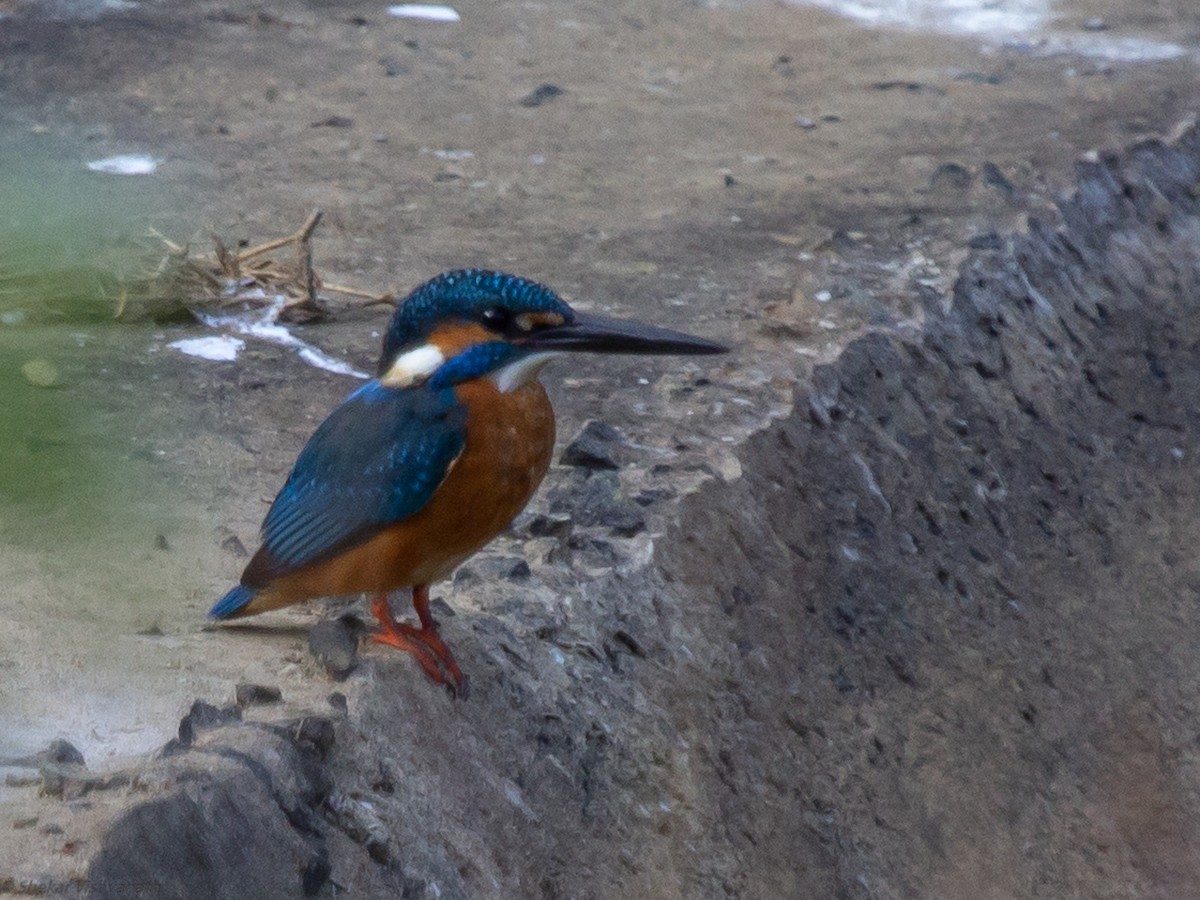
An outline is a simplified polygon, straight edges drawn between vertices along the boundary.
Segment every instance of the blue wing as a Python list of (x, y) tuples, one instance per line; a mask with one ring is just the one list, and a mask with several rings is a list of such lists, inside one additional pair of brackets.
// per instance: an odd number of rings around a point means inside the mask
[(288, 479), (271, 506), (262, 527), (263, 545), (242, 575), (242, 585), (258, 589), (282, 574), (329, 558), (419, 511), (428, 501), (465, 445), (465, 409), (458, 404), (451, 389), (437, 390), (426, 387), (393, 390), (373, 380), (355, 392), (321, 424), (299, 456)]

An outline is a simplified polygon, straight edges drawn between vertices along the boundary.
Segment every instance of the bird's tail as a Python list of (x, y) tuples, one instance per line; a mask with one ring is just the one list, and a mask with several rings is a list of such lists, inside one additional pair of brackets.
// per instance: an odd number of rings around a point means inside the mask
[(220, 620), (232, 618), (244, 613), (244, 609), (256, 596), (256, 590), (240, 584), (231, 590), (214, 605), (209, 612), (209, 618)]

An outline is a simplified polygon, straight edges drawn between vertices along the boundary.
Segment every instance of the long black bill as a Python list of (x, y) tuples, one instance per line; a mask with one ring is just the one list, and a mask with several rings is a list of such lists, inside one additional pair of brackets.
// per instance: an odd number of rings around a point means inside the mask
[(577, 312), (572, 322), (535, 331), (520, 341), (526, 346), (537, 350), (552, 351), (585, 351), (601, 353), (698, 355), (725, 353), (730, 349), (725, 346), (680, 332), (629, 320), (606, 317)]

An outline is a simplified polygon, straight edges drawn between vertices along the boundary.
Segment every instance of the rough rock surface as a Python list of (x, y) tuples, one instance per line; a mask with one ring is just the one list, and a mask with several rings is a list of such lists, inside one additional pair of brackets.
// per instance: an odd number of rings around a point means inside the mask
[(355, 890), (382, 896), (401, 894), (404, 884), (361, 855), (327, 805), (332, 788), (325, 760), (334, 742), (334, 725), (327, 719), (312, 716), (284, 728), (242, 722), (237, 708), (220, 709), (198, 702), (180, 725), (180, 738), (165, 747), (160, 759), (135, 774), (133, 792), (155, 795), (116, 816), (91, 862), (87, 876), (88, 897), (119, 899), (131, 897), (293, 898), (331, 895), (339, 883), (332, 880), (331, 854), (340, 853), (339, 879), (353, 878)]
[[(532, 587), (515, 588), (504, 616), (457, 616), (445, 625), (461, 659), (471, 659), (474, 692), (469, 703), (452, 703), (420, 681), (402, 657), (380, 657), (323, 764), (317, 751), (262, 726), (218, 723), (154, 770), (175, 772), (170, 787), (117, 821), (91, 865), (93, 893), (130, 872), (161, 887), (154, 896), (312, 896), (529, 897), (1181, 897), (1197, 891), (1200, 791), (1193, 754), (1200, 674), (1193, 659), (1200, 573), (1194, 560), (1200, 328), (1194, 299), (1200, 286), (1200, 134), (1190, 129), (1174, 147), (1147, 140), (1121, 156), (1080, 163), (1078, 193), (1061, 205), (1062, 228), (1041, 222), (971, 258), (945, 311), (931, 294), (923, 331), (867, 333), (801, 390), (794, 412), (751, 440), (739, 455), (743, 475), (657, 506), (653, 528), (674, 520), (646, 565), (620, 567), (546, 606)], [(554, 589), (554, 569), (532, 566), (532, 579)]]
[[(1037, 220), (1003, 247), (971, 258), (944, 315), (932, 303), (923, 335), (871, 334), (851, 344), (836, 364), (819, 369), (792, 417), (751, 441), (742, 456), (745, 478), (691, 497), (660, 558), (670, 588), (689, 600), (658, 628), (708, 655), (656, 676), (655, 698), (668, 710), (687, 710), (666, 746), (688, 741), (687, 759), (662, 783), (719, 785), (696, 804), (712, 831), (688, 836), (697, 849), (698, 894), (756, 896), (1015, 897), (1180, 897), (1200, 890), (1194, 741), (1200, 674), (1192, 652), (1197, 626), (1196, 502), (1200, 319), (1200, 218), (1194, 189), (1200, 170), (1200, 135), (1192, 128), (1173, 149), (1156, 140), (1079, 166), (1078, 194), (1061, 204), (1062, 230)], [(715, 569), (707, 560), (718, 548), (734, 548)], [(724, 633), (725, 646), (699, 639)]]

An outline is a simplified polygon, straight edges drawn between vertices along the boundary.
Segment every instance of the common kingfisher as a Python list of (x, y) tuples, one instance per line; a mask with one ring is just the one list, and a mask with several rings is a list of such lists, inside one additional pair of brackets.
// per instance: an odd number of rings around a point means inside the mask
[[(349, 395), (313, 433), (262, 524), (262, 543), (235, 586), (209, 611), (213, 619), (229, 619), (256, 614), (315, 597), (371, 593), (371, 609), (380, 626), (373, 639), (409, 652), (432, 680), (462, 694), (467, 683), (429, 611), (429, 585), (449, 576), (456, 567), (505, 529), (525, 506), (548, 471), (555, 438), (554, 412), (538, 376), (546, 364), (563, 353), (706, 354), (726, 352), (723, 346), (673, 330), (578, 312), (545, 285), (512, 275), (478, 268), (443, 273), (412, 291), (397, 308), (389, 322), (376, 377)], [(394, 619), (387, 594), (408, 587), (420, 627)]]

